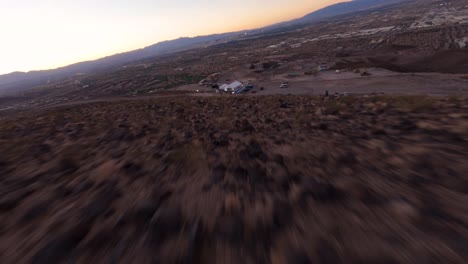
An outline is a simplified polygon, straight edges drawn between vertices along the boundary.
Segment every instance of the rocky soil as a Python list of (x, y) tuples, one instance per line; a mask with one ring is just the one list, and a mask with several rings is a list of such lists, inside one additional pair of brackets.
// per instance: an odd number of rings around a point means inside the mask
[(304, 96), (198, 97), (181, 95), (163, 98), (91, 103), (24, 112), (0, 118), (0, 263), (314, 263), (466, 263), (468, 254), (468, 100), (460, 98), (392, 97), (387, 96), (347, 97), (336, 99)]

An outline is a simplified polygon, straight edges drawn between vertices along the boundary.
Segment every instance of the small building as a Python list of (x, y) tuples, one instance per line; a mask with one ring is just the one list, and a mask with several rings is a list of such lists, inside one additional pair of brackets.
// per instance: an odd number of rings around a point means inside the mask
[(204, 79), (199, 82), (199, 86), (203, 86), (207, 84), (208, 82), (208, 80)]
[(228, 84), (224, 84), (220, 86), (219, 89), (225, 92), (228, 92), (229, 87), (230, 88)]
[(229, 84), (230, 88), (234, 91), (236, 91), (243, 88), (244, 86), (241, 82), (237, 81), (232, 82), (234, 83)]
[(456, 39), (455, 41), (459, 47), (460, 48), (468, 48), (468, 37), (464, 37), (466, 38)]
[(240, 90), (244, 89), (244, 84), (238, 81), (235, 81), (230, 84), (224, 84), (219, 87), (219, 89), (225, 92), (236, 92)]
[(328, 70), (329, 69), (325, 66), (321, 65), (322, 66), (318, 66), (317, 70), (320, 72)]

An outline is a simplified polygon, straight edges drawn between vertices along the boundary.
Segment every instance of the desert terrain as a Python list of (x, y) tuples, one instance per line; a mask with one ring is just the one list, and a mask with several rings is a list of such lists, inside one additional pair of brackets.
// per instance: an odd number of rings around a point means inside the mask
[[(463, 0), (444, 1), (432, 0), (413, 0), (378, 8), (349, 14), (281, 30), (247, 35), (240, 39), (163, 55), (87, 74), (79, 73), (65, 80), (51, 80), (46, 84), (29, 88), (25, 86), (17, 92), (0, 89), (0, 111), (17, 110), (90, 100), (129, 97), (152, 96), (161, 92), (180, 90), (194, 92), (201, 89), (212, 93), (214, 89), (191, 86), (214, 74), (218, 75), (212, 82), (220, 84), (236, 81), (254, 84), (256, 93), (324, 94), (327, 89), (331, 92), (366, 94), (370, 93), (454, 95), (467, 95), (468, 81), (468, 7)], [(286, 80), (290, 83), (290, 91), (279, 90), (279, 85)], [(363, 77), (354, 71), (371, 73)], [(317, 71), (317, 67), (324, 67), (326, 71)], [(342, 73), (336, 75), (336, 69)]]
[(23, 113), (13, 117), (2, 117), (0, 129), (1, 169), (2, 175), (0, 209), (2, 263), (342, 263), (464, 263), (467, 257), (468, 217), (466, 203), (468, 187), (467, 168), (468, 100), (455, 98), (368, 96), (334, 98), (295, 96), (200, 97), (179, 95), (160, 98), (83, 104)]
[[(73, 77), (19, 90), (0, 90), (0, 263), (288, 263), (466, 263), (468, 252), (468, 51), (468, 5), (463, 1), (428, 1), (418, 0), (399, 3), (290, 28), (168, 54)], [(252, 90), (239, 94), (223, 93), (215, 86), (236, 81), (252, 85)]]

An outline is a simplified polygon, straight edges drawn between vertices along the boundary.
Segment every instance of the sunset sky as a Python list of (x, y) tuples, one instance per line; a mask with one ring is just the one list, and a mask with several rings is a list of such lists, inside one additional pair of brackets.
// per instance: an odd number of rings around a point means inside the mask
[(186, 36), (193, 36), (255, 28), (300, 17), (315, 10), (345, 0), (185, 0), (0, 0), (0, 74), (16, 71), (24, 71), (54, 68), (85, 60), (90, 60), (117, 53), (145, 47), (160, 41)]

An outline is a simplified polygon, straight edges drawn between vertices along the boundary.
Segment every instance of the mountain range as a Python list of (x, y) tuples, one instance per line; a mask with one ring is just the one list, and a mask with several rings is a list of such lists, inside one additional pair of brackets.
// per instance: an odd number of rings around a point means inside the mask
[(286, 29), (291, 26), (307, 24), (333, 17), (370, 9), (403, 1), (401, 0), (354, 0), (352, 1), (335, 4), (313, 12), (301, 18), (281, 23), (255, 30), (235, 32), (188, 38), (181, 38), (173, 40), (160, 42), (142, 49), (121, 53), (95, 60), (82, 62), (59, 68), (50, 70), (23, 72), (15, 72), (8, 74), (0, 75), (0, 93), (11, 92), (15, 92), (44, 84), (50, 81), (57, 81), (72, 77), (76, 74), (83, 74), (120, 67), (126, 64), (146, 58), (158, 56), (174, 52), (181, 51), (198, 47), (218, 44), (245, 37), (245, 35), (266, 34), (282, 29)]

